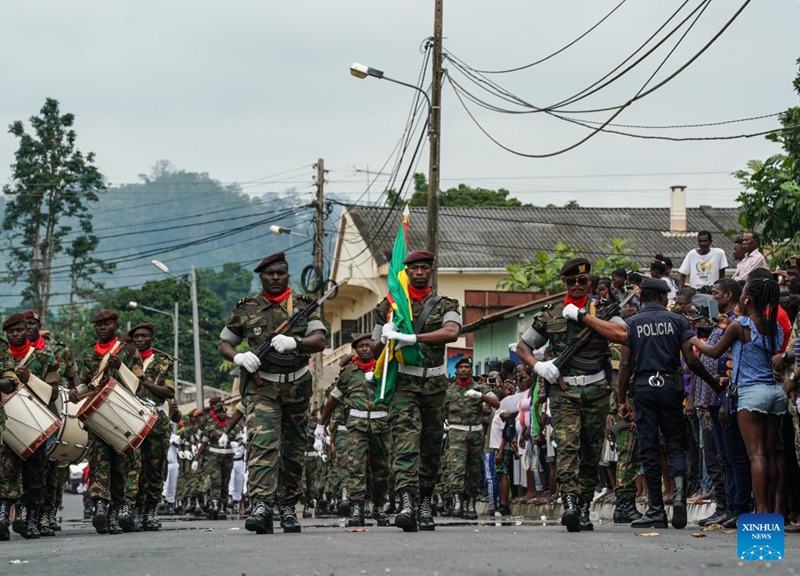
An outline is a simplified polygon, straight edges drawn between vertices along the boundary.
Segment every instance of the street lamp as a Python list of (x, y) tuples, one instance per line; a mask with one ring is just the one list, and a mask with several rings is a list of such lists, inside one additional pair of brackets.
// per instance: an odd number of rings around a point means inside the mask
[[(196, 391), (196, 407), (203, 408), (204, 404), (203, 393), (201, 356), (199, 326), (196, 268), (193, 264), (190, 268), (190, 291), (192, 310), (194, 356), (195, 379)], [(176, 278), (178, 277), (171, 273), (169, 267), (161, 261), (155, 259), (150, 262), (162, 272)]]
[[(423, 95), (428, 107), (428, 135), (430, 152), (428, 182), (427, 229), (427, 249), (436, 255), (438, 247), (438, 210), (439, 162), (440, 148), (439, 143), (440, 121), (440, 89), (441, 78), (434, 73), (434, 83), (432, 88), (435, 104), (433, 104), (426, 91), (415, 85), (391, 78), (386, 76), (383, 71), (358, 63), (353, 63), (350, 67), (350, 74), (359, 79), (364, 79), (370, 77), (381, 79), (413, 89)], [(431, 279), (431, 285), (436, 291), (438, 282), (438, 276), (435, 267)]]
[(310, 236), (296, 232), (291, 229), (275, 225), (271, 225), (269, 230), (271, 234), (279, 236), (284, 234), (303, 237), (313, 241), (314, 239)]
[(172, 320), (173, 324), (173, 333), (174, 339), (173, 343), (174, 367), (174, 383), (176, 394), (179, 386), (179, 313), (179, 305), (177, 301), (174, 304), (174, 312), (168, 312), (140, 304), (134, 301), (130, 301), (128, 305), (130, 309), (141, 309), (169, 316)]

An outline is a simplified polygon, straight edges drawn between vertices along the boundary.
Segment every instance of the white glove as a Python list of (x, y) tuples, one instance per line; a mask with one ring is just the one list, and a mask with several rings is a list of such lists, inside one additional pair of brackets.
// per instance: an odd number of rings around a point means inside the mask
[(319, 454), (322, 454), (324, 446), (324, 444), (323, 439), (320, 437), (315, 439), (313, 446), (314, 450)]
[(537, 362), (534, 366), (535, 373), (550, 382), (554, 382), (560, 377), (560, 371), (553, 361), (545, 361), (543, 362)]
[(223, 433), (220, 437), (218, 441), (218, 444), (220, 448), (226, 448), (229, 443), (229, 439), (227, 434)]
[(396, 340), (398, 343), (395, 348), (401, 348), (404, 346), (415, 344), (417, 340), (416, 334), (407, 334), (395, 331), (389, 331), (384, 333), (384, 336), (388, 339)]
[(235, 441), (234, 441), (230, 443), (230, 448), (234, 450), (235, 450), (239, 447), (239, 443)]
[(170, 444), (177, 446), (179, 446), (181, 441), (181, 439), (179, 435), (175, 434), (171, 434), (170, 437)]
[(199, 467), (199, 463), (197, 460), (193, 460), (191, 464), (191, 470), (193, 471), (197, 471)]
[(374, 374), (375, 373), (371, 371), (365, 373), (365, 377), (367, 381), (371, 381), (373, 378)]
[(482, 397), (482, 393), (480, 391), (476, 390), (468, 390), (465, 392), (465, 396), (470, 397), (468, 398), (478, 399)]
[(380, 339), (383, 344), (386, 344), (388, 340), (387, 333), (392, 332), (397, 332), (398, 330), (397, 326), (393, 322), (388, 322), (382, 326), (382, 330)]
[(316, 439), (322, 439), (325, 435), (325, 426), (321, 424), (318, 423), (315, 428), (314, 435)]
[(254, 353), (250, 351), (236, 354), (233, 359), (234, 363), (245, 368), (248, 372), (253, 373), (257, 371), (261, 364), (259, 357)]
[(532, 353), (535, 358), (540, 361), (544, 361), (546, 357), (545, 353), (549, 345), (547, 342), (542, 347), (535, 349)]
[(564, 318), (578, 322), (579, 320), (579, 312), (580, 308), (579, 308), (574, 304), (570, 303), (563, 308), (562, 315)]
[(298, 345), (297, 340), (293, 337), (279, 334), (272, 338), (271, 344), (273, 348), (279, 353), (284, 353), (289, 352), (296, 349)]

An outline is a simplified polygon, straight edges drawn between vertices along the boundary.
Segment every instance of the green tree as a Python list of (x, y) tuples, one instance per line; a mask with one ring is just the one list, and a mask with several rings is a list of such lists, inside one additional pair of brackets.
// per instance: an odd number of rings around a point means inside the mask
[(531, 259), (525, 262), (511, 264), (506, 267), (510, 277), (498, 282), (498, 288), (507, 290), (541, 292), (548, 294), (558, 293), (564, 290), (560, 277), (560, 270), (564, 263), (575, 256), (576, 252), (573, 248), (562, 242), (558, 242), (553, 252), (541, 251), (536, 252)]
[[(510, 197), (510, 192), (503, 188), (496, 190), (472, 187), (462, 183), (456, 187), (445, 190), (439, 192), (439, 205), (443, 207), (466, 206), (520, 206), (524, 205), (517, 199)], [(414, 190), (407, 202), (411, 206), (428, 206), (428, 185), (425, 175), (421, 173), (414, 173)], [(387, 205), (393, 204), (398, 195), (397, 191), (390, 189), (387, 193)]]
[[(758, 230), (761, 236), (762, 244), (771, 246), (770, 257), (772, 265), (780, 265), (788, 254), (800, 251), (800, 107), (794, 106), (778, 116), (784, 130), (767, 135), (767, 139), (782, 146), (784, 153), (774, 155), (764, 160), (750, 160), (746, 169), (734, 172), (744, 189), (737, 198), (739, 205), (739, 223), (746, 230)], [(793, 82), (795, 91), (800, 97), (800, 59), (798, 59), (798, 73)]]
[[(8, 131), (20, 141), (12, 168), (11, 183), (3, 187), (3, 192), (12, 198), (6, 203), (2, 227), (7, 233), (7, 267), (12, 284), (23, 280), (22, 298), (29, 300), (42, 319), (46, 316), (52, 288), (52, 275), (56, 257), (66, 250), (71, 262), (68, 266), (72, 291), (77, 295), (102, 286), (92, 278), (95, 272), (111, 270), (113, 266), (91, 256), (98, 242), (93, 230), (90, 206), (97, 201), (105, 186), (102, 175), (94, 165), (94, 153), (83, 154), (77, 147), (73, 113), (61, 114), (58, 100), (47, 98), (39, 116), (29, 118), (34, 133), (27, 132), (22, 121), (13, 121)], [(74, 228), (75, 232), (68, 243), (67, 237)]]
[(607, 255), (596, 260), (592, 271), (593, 275), (600, 277), (610, 277), (613, 271), (619, 268), (623, 268), (629, 271), (638, 271), (640, 267), (638, 263), (633, 256), (635, 252), (634, 247), (628, 239), (615, 238), (610, 242), (604, 242), (601, 247)]
[(216, 295), (222, 304), (224, 314), (230, 314), (238, 300), (250, 293), (256, 275), (249, 269), (238, 263), (225, 263), (219, 273), (210, 268), (198, 270), (199, 281)]

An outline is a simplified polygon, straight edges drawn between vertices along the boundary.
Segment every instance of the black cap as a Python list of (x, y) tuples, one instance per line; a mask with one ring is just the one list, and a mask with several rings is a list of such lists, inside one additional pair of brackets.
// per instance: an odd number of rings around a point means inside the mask
[(467, 364), (471, 366), (472, 365), (472, 361), (470, 358), (466, 357), (461, 357), (455, 364), (456, 368), (457, 367), (462, 364)]
[(660, 293), (667, 294), (671, 291), (668, 285), (664, 280), (655, 278), (648, 277), (641, 282), (640, 287), (643, 290), (651, 290)]
[(264, 258), (256, 267), (253, 271), (256, 273), (260, 273), (263, 269), (272, 264), (281, 263), (288, 264), (283, 251), (278, 253), (272, 254)]
[(353, 339), (350, 345), (355, 349), (359, 342), (366, 340), (371, 340), (371, 334), (369, 333), (362, 333), (364, 334), (359, 334), (353, 335)]
[(565, 262), (560, 271), (560, 276), (566, 276), (589, 273), (591, 272), (591, 263), (586, 258), (578, 257), (569, 260)]

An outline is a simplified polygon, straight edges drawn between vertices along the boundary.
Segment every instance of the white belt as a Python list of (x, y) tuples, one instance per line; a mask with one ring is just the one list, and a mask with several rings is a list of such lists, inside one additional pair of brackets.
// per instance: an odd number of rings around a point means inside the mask
[(376, 419), (388, 417), (388, 413), (385, 411), (364, 411), (360, 410), (350, 409), (349, 415), (357, 418), (370, 419)]
[(344, 425), (338, 425), (337, 427), (337, 431), (342, 432), (347, 432), (347, 427)]
[(563, 377), (564, 382), (570, 385), (577, 386), (585, 386), (605, 379), (606, 375), (605, 371), (600, 371), (594, 374), (583, 376), (567, 376)]
[(471, 426), (467, 425), (449, 424), (449, 429), (453, 429), (468, 432), (474, 432), (483, 430), (483, 426), (479, 424), (480, 425), (475, 425)]
[(285, 374), (267, 373), (259, 371), (258, 373), (262, 379), (277, 383), (286, 382), (290, 382), (298, 379), (308, 373), (309, 368), (306, 366), (299, 370)]
[(305, 455), (307, 457), (320, 457), (320, 454), (315, 451), (309, 451), (311, 452), (306, 452)]
[(233, 449), (213, 448), (215, 447), (208, 446), (208, 450), (212, 453), (216, 454), (231, 455), (234, 453)]
[(414, 366), (399, 364), (398, 369), (399, 373), (412, 376), (427, 378), (439, 376), (446, 374), (446, 365), (443, 365), (435, 367), (426, 368)]

